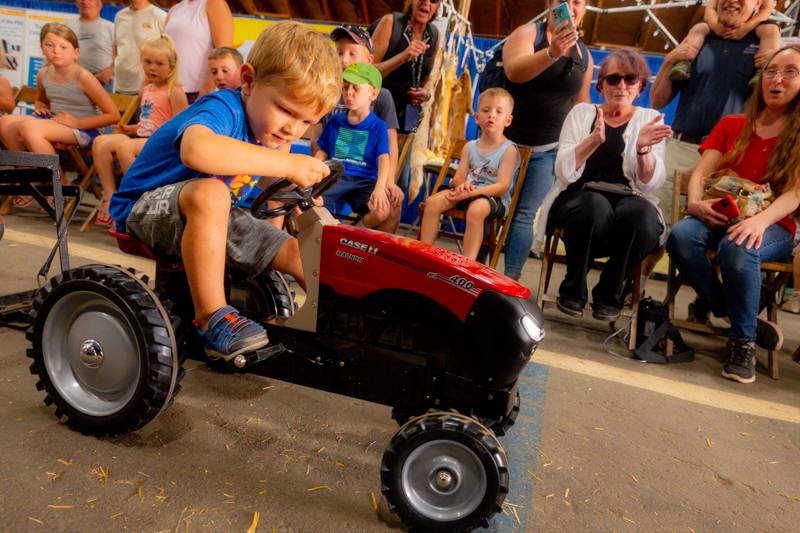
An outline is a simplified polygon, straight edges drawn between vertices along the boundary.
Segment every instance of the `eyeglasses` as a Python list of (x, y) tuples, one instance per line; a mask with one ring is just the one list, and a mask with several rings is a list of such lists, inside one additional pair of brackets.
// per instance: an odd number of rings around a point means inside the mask
[(785, 69), (769, 68), (763, 71), (763, 76), (767, 79), (771, 79), (775, 78), (779, 73), (782, 78), (788, 80), (797, 77), (800, 72), (797, 68), (790, 67)]
[(630, 74), (622, 75), (614, 73), (605, 76), (602, 80), (605, 83), (607, 83), (611, 86), (617, 86), (623, 79), (627, 86), (631, 86), (636, 85), (639, 81), (638, 76), (634, 74)]

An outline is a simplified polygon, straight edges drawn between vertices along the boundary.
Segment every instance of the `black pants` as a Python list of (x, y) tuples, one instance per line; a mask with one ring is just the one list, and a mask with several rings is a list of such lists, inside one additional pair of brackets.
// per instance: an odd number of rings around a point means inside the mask
[(609, 258), (603, 269), (598, 283), (592, 291), (593, 302), (622, 307), (622, 295), (623, 285), (633, 267), (640, 262), (658, 246), (662, 227), (656, 208), (646, 199), (636, 196), (624, 196), (600, 192), (579, 190), (562, 192), (553, 203), (548, 218), (548, 235), (556, 228), (563, 228), (562, 238), (565, 244), (567, 269), (566, 276), (559, 289), (560, 296), (575, 299), (585, 303), (587, 299), (587, 272), (595, 258), (604, 257)]

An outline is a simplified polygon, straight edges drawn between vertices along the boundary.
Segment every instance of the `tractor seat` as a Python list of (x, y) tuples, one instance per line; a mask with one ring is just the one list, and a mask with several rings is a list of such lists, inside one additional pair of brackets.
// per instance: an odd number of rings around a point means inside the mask
[(126, 254), (143, 257), (153, 260), (157, 260), (156, 256), (152, 252), (149, 247), (134, 237), (126, 233), (118, 232), (110, 228), (108, 232), (111, 237), (116, 239), (119, 249)]

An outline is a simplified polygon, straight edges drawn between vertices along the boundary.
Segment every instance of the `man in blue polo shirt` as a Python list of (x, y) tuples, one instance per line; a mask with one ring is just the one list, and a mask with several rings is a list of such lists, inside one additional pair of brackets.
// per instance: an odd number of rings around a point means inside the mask
[[(756, 72), (756, 66), (765, 63), (767, 53), (759, 51), (759, 40), (754, 31), (737, 40), (725, 39), (711, 32), (699, 52), (689, 43), (682, 43), (666, 56), (651, 89), (652, 108), (664, 108), (680, 93), (675, 119), (672, 125), (673, 138), (667, 140), (665, 159), (667, 183), (657, 191), (663, 213), (671, 212), (674, 171), (691, 172), (700, 157), (698, 147), (722, 117), (731, 114), (741, 113), (750, 92), (749, 82)], [(759, 8), (759, 0), (719, 0), (717, 7), (720, 25), (732, 27), (749, 20)], [(670, 72), (677, 61), (692, 60), (691, 75), (687, 80), (674, 82), (669, 79)]]

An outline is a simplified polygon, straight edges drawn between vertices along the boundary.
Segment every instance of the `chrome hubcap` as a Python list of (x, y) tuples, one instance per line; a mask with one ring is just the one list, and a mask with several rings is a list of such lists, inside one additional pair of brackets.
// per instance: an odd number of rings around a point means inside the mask
[(134, 326), (115, 303), (103, 295), (92, 291), (75, 291), (64, 295), (53, 305), (46, 317), (42, 334), (43, 359), (48, 376), (60, 396), (75, 409), (91, 416), (107, 416), (118, 412), (127, 405), (137, 390), (141, 375), (141, 351)]
[(401, 485), (407, 499), (417, 512), (426, 517), (441, 522), (454, 521), (469, 515), (477, 509), (487, 492), (487, 477), (485, 469), (478, 455), (465, 445), (451, 440), (441, 439), (422, 444), (411, 452), (403, 465), (401, 476)]
[(97, 368), (102, 365), (104, 358), (103, 350), (99, 342), (93, 339), (88, 339), (81, 344), (80, 355), (80, 359), (88, 368)]

